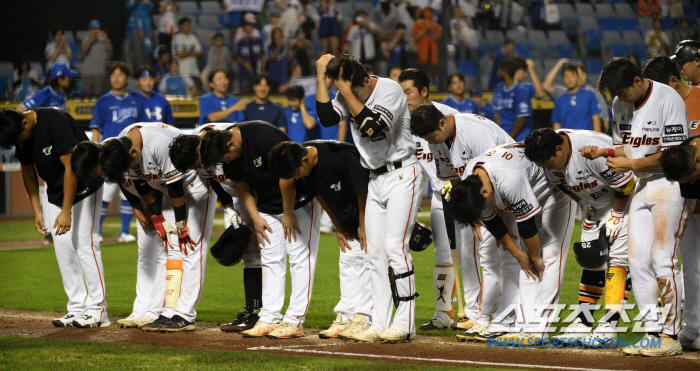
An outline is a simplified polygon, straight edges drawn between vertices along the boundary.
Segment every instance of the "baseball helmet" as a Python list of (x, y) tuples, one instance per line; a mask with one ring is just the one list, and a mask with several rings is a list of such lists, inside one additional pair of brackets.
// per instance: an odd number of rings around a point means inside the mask
[(601, 226), (599, 234), (599, 237), (594, 240), (586, 242), (579, 242), (575, 243), (573, 248), (576, 260), (582, 268), (593, 269), (597, 269), (607, 262), (609, 251), (609, 243), (606, 234), (605, 226)]
[(430, 229), (424, 227), (417, 222), (416, 222), (409, 242), (409, 246), (410, 250), (418, 252), (422, 251), (428, 248), (433, 241), (432, 237), (432, 233)]
[(684, 40), (679, 43), (676, 47), (674, 55), (669, 58), (675, 62), (690, 60), (696, 58), (700, 58), (700, 41), (690, 40)]
[(223, 233), (219, 239), (210, 249), (211, 254), (222, 266), (233, 266), (239, 263), (243, 258), (245, 254), (245, 249), (252, 235), (251, 230), (246, 226), (241, 224), (238, 228), (231, 226)]

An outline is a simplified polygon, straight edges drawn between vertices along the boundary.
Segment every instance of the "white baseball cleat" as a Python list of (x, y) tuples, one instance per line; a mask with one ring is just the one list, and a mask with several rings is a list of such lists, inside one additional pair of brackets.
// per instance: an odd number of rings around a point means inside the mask
[(461, 318), (457, 321), (453, 321), (453, 322), (450, 326), (451, 329), (460, 331), (464, 331), (468, 330), (477, 323), (474, 319), (471, 319), (467, 317), (462, 317), (464, 318)]
[(456, 336), (458, 340), (463, 342), (465, 341), (476, 340), (475, 338), (481, 334), (488, 329), (486, 327), (479, 324), (477, 324), (473, 326), (470, 329), (465, 332), (456, 335)]
[(319, 332), (319, 338), (323, 339), (338, 338), (340, 332), (345, 331), (350, 325), (351, 321), (347, 320), (342, 322), (342, 314), (338, 312), (336, 319), (328, 329), (323, 331)]
[(132, 235), (125, 233), (120, 233), (118, 240), (121, 243), (126, 243), (135, 242), (137, 238)]
[(581, 319), (577, 317), (566, 329), (563, 334), (556, 336), (552, 337), (552, 340), (566, 345), (573, 344), (583, 338), (590, 337), (593, 330), (591, 326), (588, 326), (582, 323)]
[(138, 328), (142, 328), (145, 325), (151, 323), (155, 321), (155, 319), (149, 316), (146, 315), (133, 322), (134, 327)]
[(652, 357), (657, 357), (674, 356), (682, 354), (683, 350), (680, 341), (672, 338), (668, 335), (662, 333), (657, 339), (661, 339), (660, 346), (656, 347), (650, 346), (639, 350), (639, 354), (643, 356)]
[(650, 334), (645, 334), (645, 336), (641, 339), (635, 343), (629, 345), (623, 348), (623, 353), (626, 355), (640, 355), (641, 348), (640, 344), (642, 344), (642, 340), (646, 339), (644, 343), (649, 344), (653, 342), (655, 343), (658, 341), (658, 337)]
[(358, 314), (354, 314), (353, 318), (350, 322), (349, 326), (343, 331), (338, 334), (338, 337), (343, 340), (350, 339), (355, 335), (365, 331), (369, 329), (371, 325), (364, 316)]
[(64, 316), (60, 318), (57, 318), (52, 321), (52, 324), (57, 327), (71, 327), (73, 326), (73, 322), (77, 317), (76, 315), (68, 313)]
[(370, 327), (370, 328), (364, 331), (357, 333), (351, 334), (346, 338), (353, 340), (363, 342), (372, 342), (380, 340), (376, 331), (376, 330)]
[(98, 240), (101, 244), (104, 240), (103, 236), (101, 235), (99, 235)]
[(128, 328), (135, 327), (135, 322), (139, 319), (136, 315), (132, 314), (126, 318), (117, 320), (116, 324), (123, 328)]
[(101, 322), (97, 319), (89, 315), (83, 315), (82, 317), (78, 318), (73, 321), (73, 327), (84, 328), (109, 327), (112, 323), (107, 319)]
[(678, 337), (679, 342), (680, 341), (681, 345), (684, 349), (695, 350), (700, 350), (700, 338), (692, 339), (687, 337), (681, 332)]
[(585, 347), (601, 348), (604, 344), (607, 347), (612, 347), (615, 345), (616, 335), (616, 331), (611, 328), (609, 323), (600, 323), (598, 327), (594, 330), (592, 334), (579, 338), (578, 343)]
[(442, 311), (437, 311), (429, 322), (424, 324), (419, 327), (419, 329), (424, 330), (442, 329), (446, 328), (450, 328), (450, 327), (454, 321), (448, 314)]
[(390, 327), (378, 334), (378, 338), (383, 341), (390, 342), (397, 342), (414, 340), (416, 337), (416, 332), (409, 334), (408, 332), (404, 327), (398, 324), (392, 324)]

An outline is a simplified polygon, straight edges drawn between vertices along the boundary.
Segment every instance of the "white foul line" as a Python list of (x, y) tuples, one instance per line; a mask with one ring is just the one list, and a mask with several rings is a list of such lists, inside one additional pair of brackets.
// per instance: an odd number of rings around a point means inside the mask
[(583, 368), (559, 366), (543, 365), (520, 364), (489, 362), (466, 360), (457, 360), (401, 356), (385, 355), (367, 354), (327, 351), (307, 349), (301, 349), (296, 346), (294, 348), (283, 346), (278, 346), (270, 347), (262, 346), (249, 348), (246, 350), (278, 350), (290, 352), (335, 355), (357, 357), (388, 359), (434, 362), (466, 364), (488, 366), (502, 367), (525, 368), (561, 370), (597, 371), (620, 371), (618, 370), (611, 370), (587, 368)]

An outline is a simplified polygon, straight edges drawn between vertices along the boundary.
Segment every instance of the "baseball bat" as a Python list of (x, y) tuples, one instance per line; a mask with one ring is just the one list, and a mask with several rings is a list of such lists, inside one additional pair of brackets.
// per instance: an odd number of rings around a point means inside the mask
[(457, 315), (459, 319), (466, 317), (466, 314), (464, 310), (462, 287), (458, 269), (459, 263), (457, 259), (457, 253), (456, 249), (451, 249), (452, 258), (453, 264), (453, 269), (454, 271), (457, 295), (459, 309)]

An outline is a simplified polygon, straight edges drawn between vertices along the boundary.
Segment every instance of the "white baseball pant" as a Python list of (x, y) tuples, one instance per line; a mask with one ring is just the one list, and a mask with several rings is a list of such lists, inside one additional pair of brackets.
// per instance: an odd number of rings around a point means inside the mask
[[(187, 224), (189, 235), (195, 245), (194, 251), (188, 250), (187, 255), (183, 254), (176, 245), (168, 250), (168, 260), (174, 260), (178, 259), (183, 261), (182, 268), (183, 272), (180, 296), (175, 308), (163, 308), (162, 315), (169, 318), (178, 315), (189, 322), (193, 322), (196, 317), (195, 309), (201, 297), (205, 273), (209, 244), (215, 212), (216, 200), (214, 191), (198, 177), (190, 184), (185, 186), (185, 200), (187, 212)], [(174, 213), (171, 220), (164, 214), (165, 219), (175, 226)]]
[(119, 184), (111, 182), (105, 182), (103, 187), (104, 189), (101, 202), (106, 203), (111, 203), (114, 199), (116, 194), (118, 193), (121, 201), (126, 201), (126, 197), (120, 192)]
[(71, 230), (61, 235), (56, 235), (53, 225), (61, 211), (60, 207), (49, 203), (47, 208), (50, 224), (46, 227), (51, 229), (54, 241), (54, 249), (61, 274), (64, 288), (69, 300), (67, 307), (68, 313), (78, 316), (89, 315), (101, 322), (108, 320), (106, 308), (104, 277), (104, 272), (99, 241), (99, 227), (101, 202), (103, 187), (71, 207), (72, 219)]
[(431, 226), (433, 242), (435, 249), (434, 254), (437, 266), (448, 266), (453, 264), (449, 241), (446, 226), (443, 206), (441, 194), (434, 191), (431, 200)]
[[(629, 248), (628, 256), (634, 294), (641, 313), (645, 313), (642, 317), (647, 332), (662, 332), (672, 336), (678, 334), (680, 322), (680, 311), (682, 284), (677, 266), (679, 249), (684, 230), (693, 210), (694, 200), (688, 200), (680, 196), (680, 188), (678, 182), (670, 182), (660, 175), (647, 178), (641, 178), (637, 184), (630, 206), (628, 234)], [(667, 317), (659, 319), (657, 307), (657, 298), (661, 299)]]
[[(301, 234), (296, 232), (296, 241), (290, 242), (284, 238), (284, 232), (281, 220), (283, 214), (273, 215), (260, 213), (273, 231), (266, 233), (271, 242), (260, 247), (263, 274), (262, 307), (259, 314), (260, 320), (269, 323), (278, 323), (282, 320), (300, 327), (304, 322), (311, 298), (320, 237), (320, 230), (321, 206), (317, 201), (313, 200), (308, 204), (294, 211)], [(285, 299), (285, 282), (288, 256), (289, 260), (292, 288), (288, 307), (283, 317), (281, 312)]]
[(334, 307), (334, 313), (343, 315), (341, 321), (351, 320), (354, 314), (359, 314), (363, 316), (367, 319), (371, 318), (373, 305), (371, 292), (369, 266), (369, 258), (368, 254), (361, 250), (360, 242), (356, 239), (353, 241), (348, 241), (352, 250), (346, 248), (346, 252), (340, 252), (339, 261), (340, 297), (339, 303)]
[[(572, 233), (575, 221), (575, 203), (562, 192), (556, 192), (544, 202), (542, 212), (536, 216), (541, 253), (545, 267), (542, 280), (538, 281), (527, 277), (524, 272), (520, 270), (520, 300), (525, 324), (523, 332), (532, 334), (542, 338), (548, 337), (547, 331), (549, 326), (556, 316), (556, 308), (560, 296), (566, 261), (570, 245)], [(524, 242), (522, 246), (526, 250)]]
[[(455, 222), (455, 236), (457, 251), (457, 256), (460, 265), (462, 276), (462, 284), (464, 292), (464, 310), (467, 318), (476, 320), (479, 316), (479, 304), (481, 299), (482, 279), (480, 265), (480, 259), (479, 248), (470, 226)], [(485, 227), (481, 227), (481, 232), (486, 242), (487, 235), (491, 236)]]
[[(415, 300), (400, 301), (392, 320), (393, 299), (388, 274), (390, 266), (397, 276), (413, 270), (413, 263), (409, 248), (409, 242), (416, 219), (422, 197), (421, 189), (423, 182), (424, 174), (418, 163), (414, 163), (381, 175), (371, 174), (366, 205), (365, 226), (370, 264), (371, 289), (374, 306), (372, 318), (372, 326), (379, 334), (393, 324), (401, 325), (410, 333), (415, 333)], [(405, 278), (397, 279), (395, 283), (399, 297), (408, 297), (415, 294), (415, 274)]]
[(685, 325), (681, 332), (682, 335), (693, 340), (700, 338), (700, 294), (700, 258), (700, 214), (693, 214), (688, 223), (680, 246), (683, 259), (683, 264), (682, 268), (685, 294), (684, 319)]

